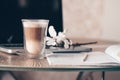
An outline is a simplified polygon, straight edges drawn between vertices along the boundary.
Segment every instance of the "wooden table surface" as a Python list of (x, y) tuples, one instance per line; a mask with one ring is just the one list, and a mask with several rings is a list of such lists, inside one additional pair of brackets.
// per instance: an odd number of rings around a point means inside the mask
[[(32, 71), (47, 70), (55, 70), (62, 71), (60, 70), (73, 71), (78, 71), (82, 70), (80, 71), (84, 70), (82, 71), (89, 70), (95, 71), (98, 70), (120, 70), (120, 66), (116, 65), (112, 66), (110, 65), (105, 66), (107, 65), (99, 66), (100, 65), (87, 66), (81, 65), (83, 66), (62, 66), (64, 65), (58, 66), (52, 66), (48, 64), (47, 59), (29, 59), (24, 56), (12, 55), (10, 55), (0, 52), (0, 70), (5, 70), (20, 71)], [(106, 47), (107, 47), (114, 44), (119, 44), (119, 42), (108, 41), (95, 39), (72, 39), (73, 43), (80, 42), (78, 43), (83, 43), (96, 41), (98, 42), (97, 44), (85, 45), (82, 47), (88, 47), (93, 49), (93, 51), (104, 51)]]

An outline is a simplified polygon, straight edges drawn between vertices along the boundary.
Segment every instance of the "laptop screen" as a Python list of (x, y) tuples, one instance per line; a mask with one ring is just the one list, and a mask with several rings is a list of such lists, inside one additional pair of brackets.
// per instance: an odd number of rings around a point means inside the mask
[(1, 0), (0, 3), (0, 11), (1, 9), (0, 14), (0, 44), (23, 44), (23, 29), (21, 19), (48, 19), (50, 20), (49, 25), (53, 25), (57, 31), (58, 33), (58, 31), (62, 31), (63, 27), (62, 22), (62, 7), (61, 2), (62, 4), (61, 0)]

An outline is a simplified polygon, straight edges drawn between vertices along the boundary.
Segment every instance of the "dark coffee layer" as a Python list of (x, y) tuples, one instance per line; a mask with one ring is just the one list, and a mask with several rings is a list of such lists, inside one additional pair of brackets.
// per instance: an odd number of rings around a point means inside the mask
[(27, 41), (29, 40), (32, 41), (41, 41), (41, 38), (42, 40), (45, 34), (45, 27), (25, 27), (24, 30), (25, 35), (24, 33), (24, 35)]

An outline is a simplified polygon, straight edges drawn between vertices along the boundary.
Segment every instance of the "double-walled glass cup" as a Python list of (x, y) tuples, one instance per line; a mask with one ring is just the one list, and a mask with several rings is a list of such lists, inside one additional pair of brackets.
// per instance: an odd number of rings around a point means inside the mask
[(49, 20), (41, 19), (22, 19), (24, 36), (24, 45), (25, 53), (28, 55), (25, 55), (29, 58), (41, 58), (39, 59), (43, 58), (44, 51), (45, 47), (45, 38), (47, 34), (47, 29), (49, 22)]

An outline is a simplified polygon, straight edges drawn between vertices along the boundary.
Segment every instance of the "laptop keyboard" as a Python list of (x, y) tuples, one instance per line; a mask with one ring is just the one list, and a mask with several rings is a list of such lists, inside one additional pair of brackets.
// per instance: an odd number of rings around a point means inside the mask
[(7, 47), (23, 47), (25, 45), (21, 44), (0, 44), (0, 46)]

